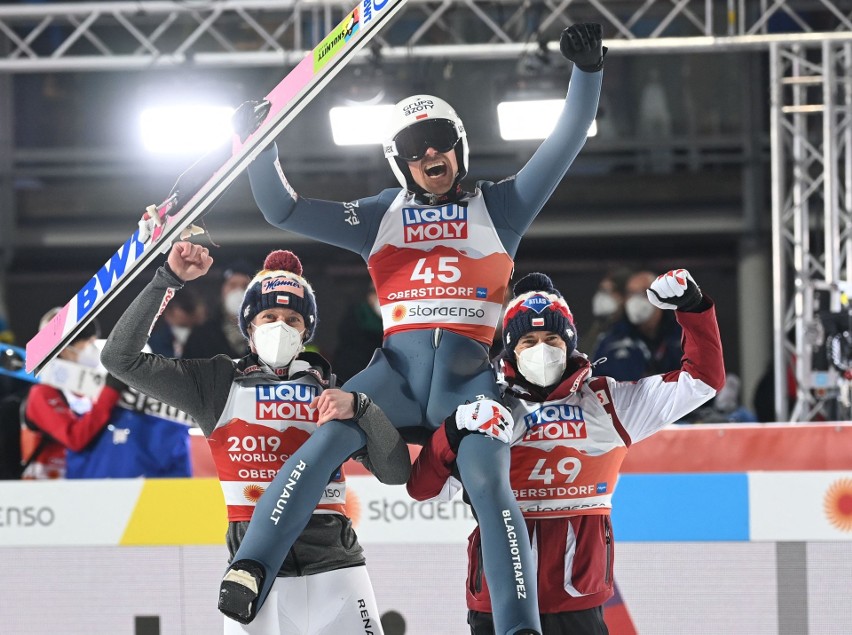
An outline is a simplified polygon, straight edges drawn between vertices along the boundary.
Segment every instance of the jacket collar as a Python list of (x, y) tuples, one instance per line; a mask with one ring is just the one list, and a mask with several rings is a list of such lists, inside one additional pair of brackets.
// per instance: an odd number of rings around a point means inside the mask
[(308, 375), (314, 377), (324, 388), (333, 387), (336, 379), (332, 373), (329, 362), (319, 354), (314, 352), (302, 352), (286, 367), (274, 369), (259, 360), (256, 354), (250, 354), (238, 360), (236, 365), (237, 381), (250, 377), (256, 378), (263, 376), (276, 380), (295, 379)]

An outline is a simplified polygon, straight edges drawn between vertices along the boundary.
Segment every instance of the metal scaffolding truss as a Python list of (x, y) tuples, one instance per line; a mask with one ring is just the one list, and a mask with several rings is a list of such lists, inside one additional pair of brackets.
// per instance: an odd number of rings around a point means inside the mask
[[(826, 341), (835, 331), (849, 330), (846, 294), (852, 295), (852, 118), (852, 45), (826, 42), (819, 46), (773, 44), (770, 50), (772, 100), (771, 109), (772, 160), (774, 316), (775, 400), (777, 420), (808, 421), (818, 418), (833, 420), (850, 418), (849, 376), (828, 361)], [(788, 403), (788, 368), (795, 375), (796, 395), (793, 404)]]
[[(209, 0), (131, 2), (89, 2), (0, 6), (0, 72), (44, 72), (162, 68), (188, 63), (203, 66), (296, 64), (353, 6), (352, 0)], [(687, 37), (696, 46), (703, 37), (705, 46), (764, 44), (780, 33), (796, 33), (806, 39), (810, 34), (852, 31), (852, 9), (846, 0), (501, 0), (409, 0), (402, 13), (377, 42), (385, 59), (431, 56), (459, 58), (493, 58), (518, 54), (519, 48), (554, 40), (562, 28), (575, 22), (592, 21), (603, 24), (608, 41), (614, 48), (655, 41), (665, 50), (665, 45)], [(365, 0), (379, 5), (382, 0)]]

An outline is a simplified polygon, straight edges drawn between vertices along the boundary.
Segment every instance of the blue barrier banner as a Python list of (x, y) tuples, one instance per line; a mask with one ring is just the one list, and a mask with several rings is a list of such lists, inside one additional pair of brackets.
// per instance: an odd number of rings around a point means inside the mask
[(706, 473), (702, 474), (621, 474), (613, 500), (613, 529), (617, 541), (651, 542), (673, 541), (749, 541), (749, 516), (748, 477), (746, 473)]

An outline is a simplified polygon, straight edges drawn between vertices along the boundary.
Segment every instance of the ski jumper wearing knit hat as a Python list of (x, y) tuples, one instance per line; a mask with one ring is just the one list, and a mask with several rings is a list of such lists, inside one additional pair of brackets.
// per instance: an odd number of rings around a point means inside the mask
[[(208, 440), (224, 496), (228, 515), (227, 544), (231, 557), (238, 550), (258, 500), (288, 456), (296, 452), (317, 430), (317, 412), (309, 405), (330, 383), (330, 365), (316, 353), (301, 353), (284, 368), (270, 368), (252, 354), (235, 361), (223, 354), (201, 359), (169, 359), (141, 352), (146, 342), (148, 329), (155, 321), (163, 305), (185, 285), (167, 265), (158, 268), (153, 279), (120, 318), (103, 351), (102, 360), (109, 370), (136, 388), (191, 415)], [(284, 624), (305, 622), (309, 613), (311, 623), (327, 624), (330, 632), (352, 632), (363, 627), (363, 618), (351, 597), (364, 598), (367, 611), (378, 621), (378, 613), (366, 569), (364, 555), (346, 512), (346, 479), (342, 468), (326, 474), (326, 488), (299, 535), (271, 577), (280, 601), (267, 603), (257, 616), (257, 632), (280, 633)], [(292, 253), (272, 252), (246, 292), (241, 318), (244, 333), (252, 317), (269, 306), (286, 306), (300, 312), (312, 336), (318, 322), (313, 290), (303, 277), (301, 263)], [(371, 446), (373, 439), (383, 441), (370, 432), (369, 451), (389, 455), (390, 443)], [(283, 600), (307, 591), (305, 602), (288, 604)], [(226, 621), (226, 633), (245, 632), (234, 622)], [(388, 425), (394, 437), (398, 441), (399, 435)]]
[[(614, 536), (610, 515), (619, 468), (631, 445), (657, 432), (707, 401), (725, 384), (721, 343), (712, 301), (701, 312), (674, 312), (685, 333), (682, 369), (632, 382), (618, 382), (607, 377), (593, 377), (589, 359), (573, 350), (577, 335), (567, 304), (546, 275), (530, 274), (514, 286), (517, 296), (508, 304), (504, 317), (504, 354), (498, 359), (506, 382), (506, 402), (516, 422), (511, 447), (511, 482), (536, 551), (539, 604), (544, 632), (589, 635), (606, 632), (601, 607), (613, 594)], [(515, 347), (522, 336), (535, 331), (560, 333), (568, 348), (567, 365), (560, 381), (546, 388), (529, 383), (518, 371)], [(442, 492), (456, 459), (443, 427), (433, 435), (413, 466), (408, 492), (417, 500), (429, 500)], [(494, 598), (489, 595), (491, 580), (482, 568), (481, 535), (479, 527), (470, 535), (466, 595), (471, 633), (493, 633)]]

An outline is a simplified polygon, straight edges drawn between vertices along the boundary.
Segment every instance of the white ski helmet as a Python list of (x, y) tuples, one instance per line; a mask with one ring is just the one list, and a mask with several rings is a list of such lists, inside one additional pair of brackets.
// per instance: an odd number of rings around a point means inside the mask
[(414, 95), (395, 104), (384, 143), (384, 153), (396, 178), (403, 187), (415, 192), (420, 189), (413, 181), (406, 160), (417, 160), (422, 157), (427, 147), (433, 147), (440, 152), (447, 152), (451, 149), (455, 149), (459, 172), (454, 182), (455, 186), (467, 173), (469, 148), (463, 123), (453, 108), (445, 101), (437, 97), (429, 95)]

